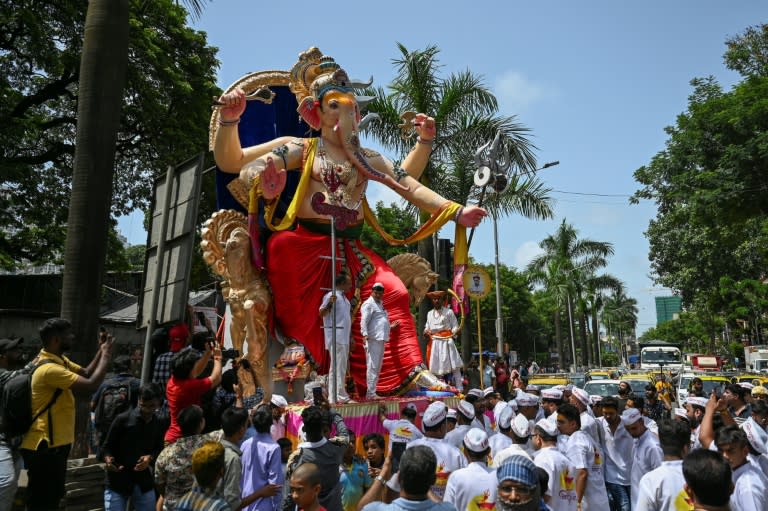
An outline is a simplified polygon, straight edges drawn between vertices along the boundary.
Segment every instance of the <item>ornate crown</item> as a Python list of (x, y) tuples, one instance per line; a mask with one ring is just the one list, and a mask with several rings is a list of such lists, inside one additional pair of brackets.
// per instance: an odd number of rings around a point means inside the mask
[(354, 89), (368, 87), (371, 83), (353, 82), (346, 73), (332, 57), (324, 55), (317, 47), (312, 47), (298, 55), (299, 59), (292, 68), (290, 74), (290, 90), (294, 93), (299, 104), (308, 97), (318, 101), (330, 90), (338, 90), (349, 93), (354, 93)]

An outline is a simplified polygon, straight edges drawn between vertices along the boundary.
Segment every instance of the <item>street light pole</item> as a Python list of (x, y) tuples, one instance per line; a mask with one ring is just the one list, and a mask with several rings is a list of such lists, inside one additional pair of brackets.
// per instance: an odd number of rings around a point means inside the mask
[(495, 283), (496, 305), (496, 326), (497, 348), (497, 354), (501, 357), (503, 345), (503, 328), (501, 306), (500, 274), (499, 269), (499, 251), (498, 240), (497, 217), (497, 213), (492, 211), (495, 252)]

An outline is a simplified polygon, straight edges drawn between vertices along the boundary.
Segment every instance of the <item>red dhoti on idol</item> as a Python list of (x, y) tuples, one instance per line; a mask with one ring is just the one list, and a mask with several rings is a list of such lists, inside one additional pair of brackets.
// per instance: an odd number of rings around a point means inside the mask
[[(323, 232), (330, 228), (329, 224), (299, 221), (296, 230), (273, 233), (267, 244), (267, 275), (273, 296), (275, 325), (282, 335), (296, 340), (303, 344), (320, 367), (322, 374), (328, 371), (330, 357), (324, 346), (323, 323), (317, 312), (331, 282), (331, 236)], [(391, 331), (390, 341), (386, 345), (377, 391), (385, 393), (395, 391), (424, 368), (414, 322), (410, 309), (408, 289), (382, 258), (366, 247), (357, 238), (363, 225), (348, 227), (345, 231), (337, 230), (337, 260), (337, 271), (344, 270), (352, 277), (355, 287), (360, 287), (362, 302), (368, 297), (374, 282), (382, 282), (387, 290), (383, 300), (391, 322), (399, 321), (399, 326)], [(355, 346), (350, 355), (350, 372), (359, 389), (366, 387), (366, 361), (360, 329), (360, 313), (357, 307), (353, 316), (352, 334)]]

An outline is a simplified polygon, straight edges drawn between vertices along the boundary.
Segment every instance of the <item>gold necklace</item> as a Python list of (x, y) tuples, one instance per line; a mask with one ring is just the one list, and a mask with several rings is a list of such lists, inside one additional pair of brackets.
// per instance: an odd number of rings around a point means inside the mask
[(323, 145), (321, 138), (317, 152), (320, 159), (320, 173), (321, 181), (325, 187), (328, 200), (330, 204), (343, 206), (349, 209), (356, 210), (360, 207), (362, 200), (353, 203), (353, 193), (357, 183), (358, 171), (350, 162), (346, 160), (341, 163), (334, 162), (328, 154)]

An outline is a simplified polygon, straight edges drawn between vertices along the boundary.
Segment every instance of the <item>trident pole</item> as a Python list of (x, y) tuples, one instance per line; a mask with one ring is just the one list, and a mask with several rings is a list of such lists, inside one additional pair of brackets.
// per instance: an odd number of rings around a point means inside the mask
[(480, 302), (479, 298), (476, 299), (477, 321), (478, 344), (479, 346), (479, 358), (480, 384), (483, 388), (483, 350), (481, 332)]
[(330, 217), (331, 235), (331, 297), (332, 301), (331, 318), (332, 327), (331, 328), (331, 367), (329, 373), (331, 378), (329, 384), (330, 403), (335, 403), (337, 396), (337, 364), (336, 313), (336, 243), (335, 218), (332, 214)]

